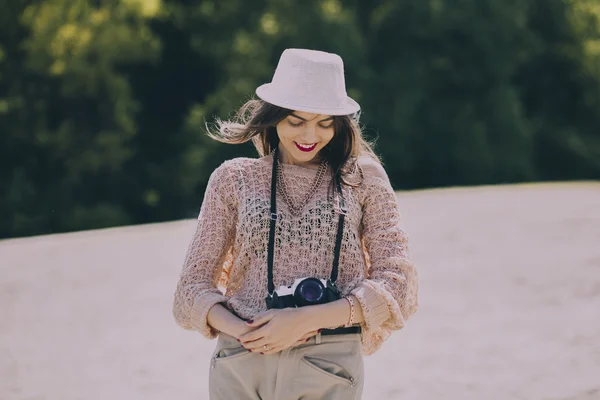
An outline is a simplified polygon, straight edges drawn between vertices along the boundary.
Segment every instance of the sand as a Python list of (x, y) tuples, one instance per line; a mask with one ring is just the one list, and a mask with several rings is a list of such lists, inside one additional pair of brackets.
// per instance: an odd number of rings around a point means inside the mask
[[(560, 399), (585, 400), (600, 399), (600, 183), (583, 182), (444, 189), (398, 193), (413, 256), (420, 272), (420, 309), (403, 330), (394, 333), (378, 352), (365, 358), (366, 379), (363, 399)], [(216, 342), (176, 326), (171, 313), (172, 298), (187, 246), (195, 227), (195, 220), (173, 222), (0, 241), (0, 400), (206, 399), (209, 358)]]

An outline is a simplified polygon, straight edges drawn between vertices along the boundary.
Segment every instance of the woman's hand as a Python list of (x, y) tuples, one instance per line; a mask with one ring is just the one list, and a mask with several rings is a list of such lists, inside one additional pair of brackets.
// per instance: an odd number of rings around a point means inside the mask
[[(291, 347), (304, 343), (311, 337), (319, 332), (307, 324), (310, 322), (307, 318), (303, 318), (302, 310), (294, 308), (285, 308), (283, 309), (274, 309), (268, 310), (255, 316), (252, 323), (248, 323), (248, 326), (256, 329), (239, 337), (240, 341), (245, 348), (253, 352), (259, 352), (263, 354), (269, 354), (276, 353), (285, 349)], [(268, 345), (268, 350), (265, 350), (264, 345)]]

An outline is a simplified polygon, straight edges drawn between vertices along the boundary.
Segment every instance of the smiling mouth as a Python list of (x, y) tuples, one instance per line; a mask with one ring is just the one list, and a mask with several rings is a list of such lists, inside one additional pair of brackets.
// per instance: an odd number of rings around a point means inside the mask
[(317, 143), (307, 146), (308, 145), (300, 145), (299, 143), (295, 142), (294, 142), (297, 148), (302, 151), (305, 152), (309, 152), (315, 149), (317, 145)]

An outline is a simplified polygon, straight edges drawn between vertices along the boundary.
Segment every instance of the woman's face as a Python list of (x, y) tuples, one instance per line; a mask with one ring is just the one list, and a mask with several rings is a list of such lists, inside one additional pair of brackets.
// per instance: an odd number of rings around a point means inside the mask
[(320, 159), (317, 155), (330, 141), (334, 135), (334, 117), (329, 115), (324, 115), (298, 111), (294, 111), (276, 125), (277, 132), (281, 143), (279, 147), (283, 163), (294, 164), (307, 166), (320, 163)]

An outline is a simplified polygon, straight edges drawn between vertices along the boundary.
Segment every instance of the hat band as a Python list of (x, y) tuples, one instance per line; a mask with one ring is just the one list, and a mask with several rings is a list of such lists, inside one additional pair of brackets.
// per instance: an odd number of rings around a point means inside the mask
[(257, 94), (264, 100), (276, 105), (279, 105), (286, 108), (301, 107), (308, 107), (316, 109), (331, 110), (345, 110), (348, 106), (348, 96), (344, 93), (340, 93), (334, 96), (330, 93), (324, 94), (319, 93), (307, 95), (299, 95), (290, 88), (281, 88), (276, 86), (272, 83), (261, 86), (257, 90)]

